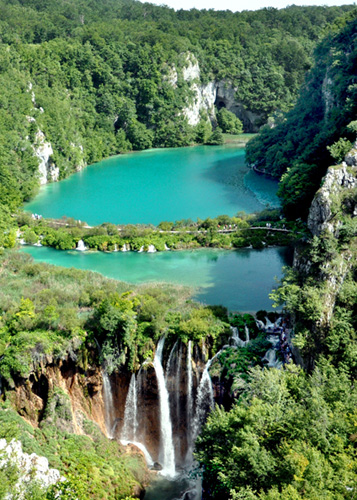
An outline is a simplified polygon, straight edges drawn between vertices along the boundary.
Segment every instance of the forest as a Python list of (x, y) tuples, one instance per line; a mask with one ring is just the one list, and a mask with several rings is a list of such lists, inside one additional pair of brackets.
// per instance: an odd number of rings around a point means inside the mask
[[(45, 491), (34, 481), (26, 485), (22, 500), (100, 500), (131, 500), (142, 495), (150, 479), (141, 453), (127, 453), (118, 440), (109, 440), (91, 419), (82, 418), (82, 434), (73, 431), (71, 399), (63, 387), (44, 391), (55, 368), (76, 375), (88, 413), (92, 410), (95, 377), (104, 366), (109, 376), (136, 374), (145, 362), (153, 364), (159, 338), (166, 336), (167, 352), (179, 341), (185, 350), (192, 343), (206, 361), (216, 356), (211, 375), (229, 396), (224, 404), (216, 405), (196, 441), (194, 454), (203, 483), (204, 500), (353, 500), (356, 496), (357, 471), (356, 444), (357, 297), (356, 186), (331, 194), (331, 227), (314, 231), (308, 217), (310, 205), (328, 170), (356, 178), (355, 158), (357, 89), (357, 9), (353, 6), (268, 8), (257, 11), (186, 11), (129, 0), (74, 1), (0, 0), (0, 438), (21, 440), (23, 451), (45, 456), (67, 479)], [(252, 167), (279, 180), (283, 212), (267, 210), (259, 214), (192, 221), (164, 221), (156, 227), (102, 225), (92, 229), (64, 219), (60, 228), (52, 221), (35, 221), (22, 211), (23, 202), (33, 197), (39, 190), (38, 157), (34, 154), (42, 133), (53, 149), (52, 161), (62, 179), (87, 165), (109, 156), (133, 150), (221, 143), (223, 133), (241, 133), (243, 123), (229, 111), (216, 107), (214, 121), (203, 112), (197, 125), (190, 125), (183, 111), (195, 101), (191, 85), (184, 77), (185, 67), (198, 61), (200, 72), (199, 85), (223, 80), (236, 89), (235, 100), (258, 117), (259, 133), (246, 145), (246, 158)], [(38, 242), (60, 249), (73, 249), (81, 238), (91, 250), (112, 251), (126, 243), (136, 250), (154, 243), (158, 250), (201, 247), (236, 248), (249, 245), (255, 248), (276, 244), (295, 245), (295, 262), (271, 294), (277, 308), (281, 306), (294, 335), (293, 344), (300, 362), (286, 364), (283, 369), (266, 369), (262, 357), (268, 346), (267, 336), (256, 327), (256, 319), (277, 319), (277, 313), (232, 314), (223, 306), (205, 306), (192, 301), (190, 289), (165, 285), (129, 286), (94, 273), (40, 264), (15, 249), (18, 229), (28, 244)], [(0, 466), (0, 499), (6, 499), (21, 475), (17, 466)], [(228, 346), (233, 327), (250, 330), (251, 342), (238, 350)], [(267, 223), (292, 234), (266, 232)], [(233, 234), (218, 233), (219, 226), (234, 226)], [(350, 150), (351, 164), (343, 164)]]

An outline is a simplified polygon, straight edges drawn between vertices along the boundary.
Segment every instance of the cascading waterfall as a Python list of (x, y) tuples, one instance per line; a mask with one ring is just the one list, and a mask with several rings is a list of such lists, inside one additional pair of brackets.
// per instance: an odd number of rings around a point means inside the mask
[(267, 366), (271, 368), (279, 368), (282, 366), (282, 362), (278, 360), (276, 354), (276, 350), (273, 348), (272, 348), (268, 350), (262, 359), (262, 361), (267, 361)]
[(153, 363), (156, 374), (158, 384), (159, 394), (160, 418), (160, 436), (161, 440), (160, 445), (160, 461), (163, 468), (161, 473), (169, 477), (175, 477), (175, 458), (172, 434), (172, 427), (170, 414), (169, 399), (168, 391), (167, 391), (162, 364), (162, 355), (165, 339), (163, 336), (158, 343)]
[(246, 338), (246, 340), (242, 340), (239, 336), (238, 328), (236, 327), (232, 327), (231, 325), (232, 337), (233, 345), (237, 347), (245, 347), (249, 341), (249, 332), (248, 330), (248, 334), (247, 336), (247, 332), (245, 332)]
[(132, 442), (136, 441), (137, 428), (138, 424), (137, 419), (137, 394), (136, 381), (135, 374), (132, 375), (126, 399), (124, 414), (124, 422), (121, 434), (121, 440), (127, 442)]

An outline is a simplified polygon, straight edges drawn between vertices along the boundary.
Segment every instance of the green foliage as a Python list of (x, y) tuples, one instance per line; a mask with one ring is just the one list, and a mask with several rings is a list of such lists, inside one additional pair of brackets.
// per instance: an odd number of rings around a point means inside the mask
[[(273, 128), (264, 128), (259, 135), (251, 140), (247, 146), (247, 159), (250, 164), (281, 180), (281, 186), (279, 194), (282, 198), (284, 211), (289, 218), (306, 217), (307, 213), (305, 207), (309, 206), (313, 196), (318, 188), (332, 157), (340, 162), (355, 138), (354, 128), (349, 125), (356, 115), (356, 89), (353, 81), (356, 62), (356, 47), (355, 40), (350, 46), (350, 41), (356, 29), (356, 9), (342, 19), (341, 28), (330, 33), (320, 43), (315, 52), (315, 65), (307, 75), (306, 80), (294, 109), (286, 115), (285, 120)], [(326, 74), (330, 83), (326, 84)]]
[[(356, 458), (350, 437), (354, 427), (356, 396), (356, 391), (343, 370), (335, 369), (326, 362), (320, 365), (310, 377), (293, 365), (284, 370), (262, 370), (255, 368), (250, 371), (250, 382), (245, 388), (245, 396), (228, 412), (218, 407), (210, 416), (196, 444), (196, 456), (203, 468), (204, 485), (210, 489), (211, 498), (247, 498), (252, 499), (349, 498), (348, 492), (356, 480)], [(247, 485), (254, 485), (251, 491)]]
[(220, 127), (216, 127), (216, 128), (209, 138), (207, 142), (206, 143), (210, 145), (221, 145), (224, 143), (224, 139), (221, 128)]
[(333, 143), (331, 146), (327, 146), (327, 148), (331, 155), (335, 160), (337, 164), (341, 162), (349, 151), (350, 151), (352, 147), (352, 142), (344, 138), (340, 138), (337, 142)]
[(217, 116), (217, 121), (219, 126), (222, 130), (223, 133), (236, 134), (241, 134), (243, 131), (243, 125), (241, 121), (234, 114), (223, 107), (218, 111)]

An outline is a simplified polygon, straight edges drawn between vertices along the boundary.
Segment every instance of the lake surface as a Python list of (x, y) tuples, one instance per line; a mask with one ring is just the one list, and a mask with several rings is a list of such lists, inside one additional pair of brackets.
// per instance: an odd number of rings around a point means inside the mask
[(262, 250), (245, 249), (235, 250), (227, 250), (207, 249), (159, 252), (153, 254), (132, 252), (105, 253), (101, 252), (60, 251), (47, 247), (39, 247), (25, 246), (22, 250), (32, 255), (35, 260), (57, 265), (95, 271), (99, 272), (107, 277), (136, 284), (147, 282), (167, 282), (197, 287), (194, 297), (201, 302), (208, 304), (222, 304), (232, 311), (256, 311), (260, 309), (266, 309), (271, 310), (272, 303), (267, 296), (276, 283), (274, 277), (280, 278), (282, 274), (282, 265), (291, 264), (291, 256), (287, 248), (270, 248)]
[(250, 213), (261, 210), (267, 206), (278, 206), (279, 202), (276, 196), (277, 186), (276, 182), (256, 174), (245, 166), (245, 149), (225, 145), (151, 150), (121, 155), (103, 161), (87, 168), (58, 183), (52, 183), (42, 187), (38, 196), (24, 208), (28, 211), (52, 218), (73, 217), (93, 225), (109, 222), (121, 224), (134, 223), (148, 223), (157, 224), (164, 220), (172, 221), (191, 218), (193, 220), (225, 214), (232, 216), (239, 211)]

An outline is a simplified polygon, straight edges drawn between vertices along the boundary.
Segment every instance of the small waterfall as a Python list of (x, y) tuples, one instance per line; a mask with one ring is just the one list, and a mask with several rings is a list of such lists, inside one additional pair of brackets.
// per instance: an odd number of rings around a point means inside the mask
[(170, 374), (172, 361), (174, 356), (174, 354), (178, 345), (178, 339), (173, 346), (170, 353), (166, 368), (166, 379), (168, 378)]
[(282, 362), (277, 359), (276, 354), (276, 350), (272, 348), (268, 350), (262, 359), (262, 361), (267, 361), (267, 366), (271, 368), (281, 368), (282, 364)]
[(83, 240), (82, 239), (78, 241), (77, 245), (76, 250), (80, 251), (84, 251), (88, 249), (87, 248), (85, 245)]
[(147, 465), (150, 467), (154, 465), (154, 461), (145, 446), (145, 445), (137, 441), (137, 431), (138, 427), (137, 410), (137, 384), (135, 374), (132, 374), (128, 391), (126, 399), (124, 415), (124, 421), (123, 428), (121, 434), (121, 443), (124, 445), (133, 444), (143, 452)]
[(126, 243), (125, 242), (121, 249), (122, 252), (125, 252), (130, 251), (130, 245)]
[(261, 330), (265, 330), (265, 325), (263, 321), (256, 319), (256, 323), (257, 327)]
[(146, 448), (142, 443), (134, 441), (133, 442), (121, 440), (121, 442), (123, 445), (132, 444), (134, 445), (142, 451), (146, 461), (148, 467), (152, 467), (154, 464), (154, 462), (150, 454)]
[(275, 325), (268, 319), (270, 318), (266, 317), (265, 316), (266, 328), (272, 327)]
[(157, 251), (154, 245), (150, 244), (149, 246), (148, 244), (148, 248), (147, 252), (150, 253), (155, 253)]
[(153, 363), (156, 374), (158, 384), (159, 392), (160, 418), (160, 435), (161, 439), (160, 446), (160, 460), (163, 467), (162, 474), (171, 477), (175, 477), (175, 462), (174, 449), (172, 435), (172, 428), (169, 403), (169, 397), (165, 382), (164, 374), (162, 364), (162, 355), (165, 339), (163, 336), (158, 343)]
[(247, 344), (250, 340), (249, 330), (246, 324), (245, 327), (245, 332), (246, 338), (246, 342)]
[(128, 442), (136, 442), (136, 437), (138, 424), (137, 419), (137, 396), (136, 381), (135, 374), (132, 375), (126, 399), (124, 415), (124, 421), (123, 428), (121, 434), (121, 440)]
[(107, 372), (104, 367), (101, 371), (102, 375), (103, 385), (103, 396), (105, 408), (105, 421), (108, 438), (113, 438), (112, 430), (113, 424), (113, 401), (111, 385), (110, 380), (108, 376)]
[(231, 338), (233, 342), (233, 346), (238, 347), (245, 347), (247, 343), (247, 341), (243, 341), (239, 336), (238, 329), (237, 327), (232, 327), (231, 325), (232, 336)]
[(205, 418), (208, 411), (212, 410), (214, 405), (214, 399), (213, 388), (211, 378), (209, 374), (209, 369), (213, 362), (218, 356), (221, 352), (220, 350), (212, 359), (208, 361), (203, 371), (200, 383), (198, 387), (196, 401), (196, 409), (195, 414), (192, 425), (192, 430), (193, 442), (197, 437)]

